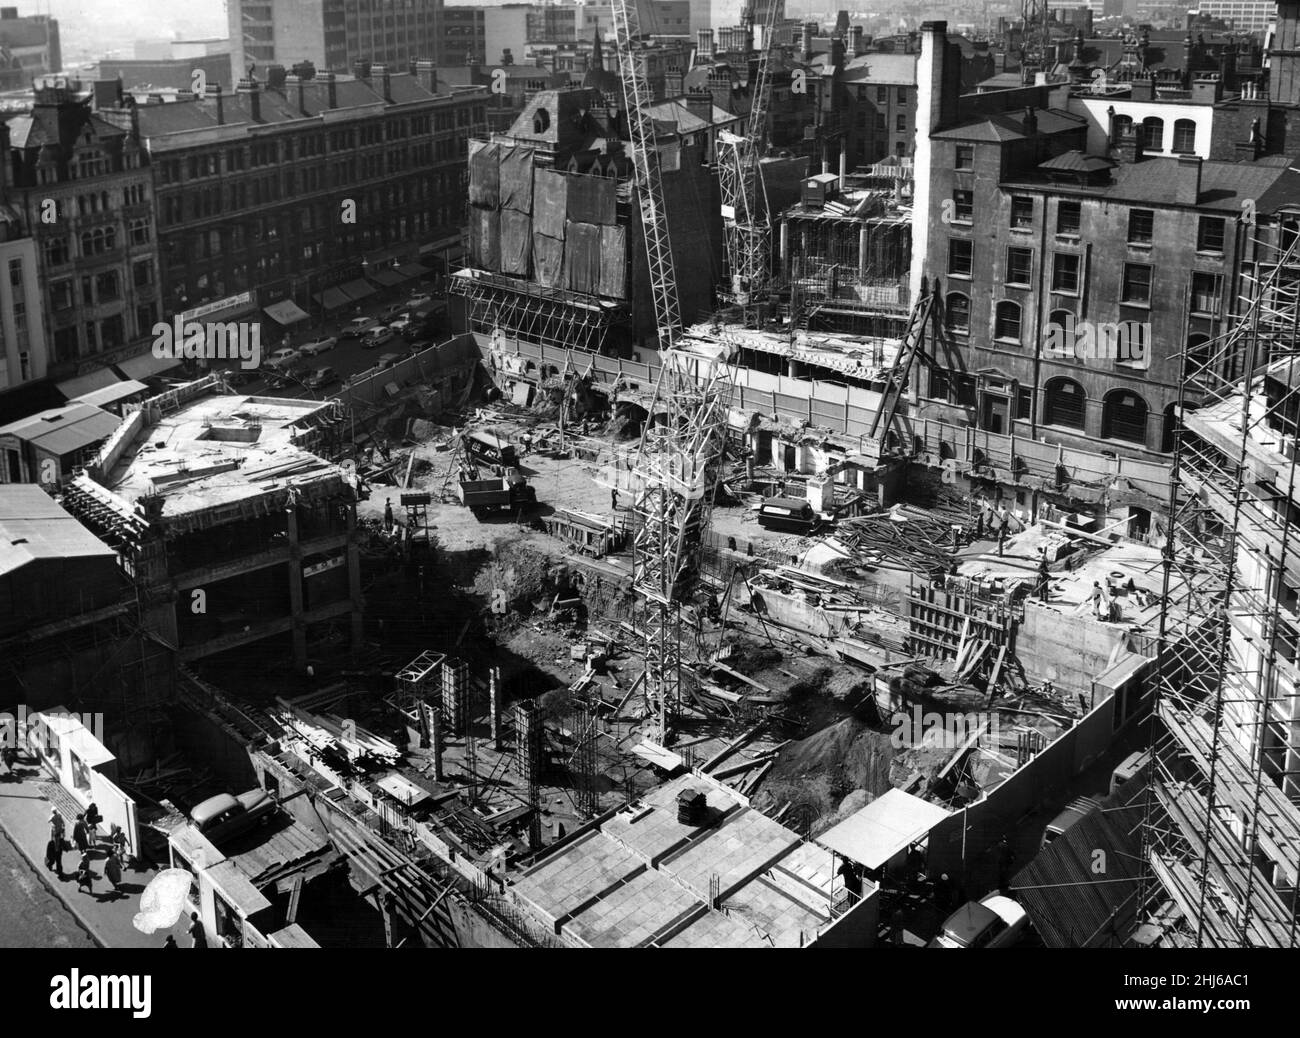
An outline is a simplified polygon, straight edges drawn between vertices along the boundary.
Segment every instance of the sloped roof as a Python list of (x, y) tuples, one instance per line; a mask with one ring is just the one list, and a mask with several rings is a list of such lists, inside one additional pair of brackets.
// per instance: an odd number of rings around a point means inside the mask
[(115, 557), (115, 552), (95, 536), (55, 502), (41, 487), (31, 484), (0, 484), (0, 574), (8, 573), (39, 559), (63, 559), (75, 557)]
[(915, 85), (917, 81), (916, 72), (918, 55), (912, 54), (870, 53), (848, 59), (842, 78), (847, 82), (874, 84), (882, 84)]
[[(934, 138), (945, 139), (983, 141), (1006, 141), (1026, 138), (1029, 134), (1026, 129), (1026, 115), (1022, 112), (1005, 112), (989, 116), (934, 134)], [(1087, 122), (1083, 117), (1053, 109), (1034, 109), (1036, 136), (1047, 136), (1077, 130)]]
[(1039, 165), (1040, 170), (1088, 173), (1117, 165), (1114, 161), (1105, 157), (1088, 155), (1076, 149), (1068, 151)]
[(43, 147), (48, 144), (58, 145), (70, 153), (79, 138), (88, 127), (100, 140), (123, 137), (127, 132), (113, 125), (91, 112), (87, 104), (67, 104), (63, 105), (37, 104), (28, 112), (8, 119), (11, 147), (24, 150)]
[(80, 402), (73, 402), (63, 407), (44, 411), (0, 428), (0, 436), (12, 435), (54, 455), (61, 456), (89, 447), (111, 435), (121, 421), (117, 416), (92, 405)]

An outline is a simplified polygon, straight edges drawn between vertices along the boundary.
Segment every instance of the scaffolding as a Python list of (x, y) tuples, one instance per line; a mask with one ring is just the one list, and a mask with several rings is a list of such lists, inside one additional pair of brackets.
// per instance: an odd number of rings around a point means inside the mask
[(606, 347), (612, 327), (630, 324), (630, 312), (627, 306), (563, 290), (547, 288), (531, 282), (482, 271), (454, 275), (449, 282), (449, 292), (466, 300), (469, 331), (490, 335), (499, 332), (509, 337), (556, 347), (578, 347), (598, 354)]
[(1297, 871), (1300, 867), (1300, 733), (1297, 692), (1300, 622), (1296, 607), (1300, 578), (1296, 470), (1300, 375), (1300, 236), (1283, 226), (1259, 230), (1243, 268), (1241, 302), (1223, 334), (1187, 349), (1180, 384), (1178, 434), (1171, 477), (1148, 790), (1143, 828), (1143, 856), (1148, 868), (1138, 894), (1145, 926), (1135, 940), (1198, 947), (1297, 947), (1300, 930), (1296, 915)]

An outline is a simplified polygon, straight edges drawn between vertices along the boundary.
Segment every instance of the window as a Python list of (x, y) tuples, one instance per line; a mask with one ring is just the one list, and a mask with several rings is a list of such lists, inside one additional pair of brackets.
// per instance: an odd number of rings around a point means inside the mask
[(1201, 216), (1198, 226), (1197, 251), (1222, 253), (1224, 248), (1225, 232), (1225, 219), (1217, 217)]
[(1010, 341), (1020, 344), (1021, 340), (1021, 309), (1018, 304), (1008, 301), (998, 303), (995, 316), (994, 337), (999, 340)]
[(1048, 381), (1045, 388), (1044, 420), (1045, 424), (1084, 429), (1086, 412), (1084, 391), (1079, 384), (1068, 378), (1057, 378)]
[(1063, 253), (1055, 253), (1053, 261), (1053, 278), (1052, 285), (1053, 291), (1067, 293), (1076, 293), (1079, 289), (1079, 279), (1080, 259), (1078, 255)]
[(144, 287), (149, 285), (152, 281), (151, 272), (151, 261), (147, 260), (138, 261), (133, 264), (133, 283), (135, 287)]
[(974, 376), (964, 374), (957, 376), (956, 385), (957, 404), (968, 407), (974, 407), (976, 403), (976, 381)]
[(1143, 135), (1143, 146), (1145, 151), (1164, 151), (1163, 140), (1163, 120), (1157, 117), (1147, 117), (1142, 123)]
[(1191, 309), (1194, 314), (1216, 317), (1220, 315), (1222, 288), (1222, 279), (1219, 275), (1194, 271), (1192, 276), (1191, 289)]
[(902, 105), (907, 103), (907, 90), (903, 87), (897, 87), (897, 103)]
[(888, 88), (884, 86), (878, 86), (876, 92), (876, 100), (878, 104), (886, 104), (888, 100)]
[(1121, 301), (1125, 303), (1145, 305), (1149, 305), (1151, 289), (1152, 267), (1145, 264), (1133, 264), (1125, 263), (1123, 273)]
[(1102, 437), (1106, 439), (1118, 439), (1139, 444), (1146, 444), (1146, 422), (1148, 410), (1146, 403), (1139, 395), (1128, 391), (1114, 391), (1106, 396), (1103, 404)]
[(1033, 261), (1033, 250), (1021, 248), (1008, 248), (1006, 263), (1006, 284), (1028, 286), (1031, 280)]
[(954, 190), (953, 194), (954, 210), (953, 217), (955, 221), (968, 223), (973, 221), (973, 190)]
[(1017, 409), (1016, 417), (1020, 420), (1032, 420), (1033, 404), (1032, 389), (1028, 387), (1019, 387), (1017, 391), (1017, 397), (1016, 401)]
[(1133, 122), (1132, 118), (1126, 115), (1119, 115), (1113, 120), (1112, 129), (1112, 134), (1114, 139), (1129, 137), (1133, 136)]
[(1058, 203), (1056, 234), (1061, 235), (1079, 235), (1081, 226), (1081, 203), (1075, 202), (1062, 201)]
[(1173, 151), (1180, 153), (1195, 153), (1196, 126), (1194, 121), (1189, 119), (1179, 119), (1174, 123)]
[(1133, 244), (1148, 245), (1153, 241), (1154, 211), (1145, 209), (1132, 209), (1129, 214), (1128, 235), (1128, 243)]
[(970, 308), (970, 301), (966, 295), (959, 293), (950, 293), (947, 298), (945, 310), (945, 325), (949, 331), (965, 334), (969, 332)]
[(973, 261), (973, 242), (959, 239), (952, 239), (949, 243), (948, 274), (955, 276), (970, 277), (972, 273)]
[(1011, 206), (1011, 217), (1010, 226), (1014, 229), (1032, 229), (1034, 217), (1034, 203), (1032, 197), (1020, 196), (1013, 196)]
[(898, 156), (902, 156), (906, 154), (907, 148), (906, 142), (901, 140), (895, 141), (895, 154)]
[(967, 145), (957, 145), (955, 151), (955, 170), (973, 170), (973, 146)]
[(47, 265), (55, 266), (67, 263), (70, 257), (69, 252), (68, 239), (63, 237), (49, 239), (45, 243), (45, 257)]
[(109, 270), (97, 274), (95, 278), (95, 291), (96, 299), (101, 302), (115, 300), (120, 296), (117, 270)]
[(74, 305), (73, 283), (71, 279), (60, 280), (51, 284), (51, 299), (53, 308), (57, 311), (67, 309)]
[(899, 132), (904, 132), (907, 128), (907, 116), (901, 113), (896, 116), (896, 130)]
[(950, 380), (947, 372), (942, 369), (936, 367), (930, 369), (930, 394), (931, 398), (945, 401), (950, 399)]

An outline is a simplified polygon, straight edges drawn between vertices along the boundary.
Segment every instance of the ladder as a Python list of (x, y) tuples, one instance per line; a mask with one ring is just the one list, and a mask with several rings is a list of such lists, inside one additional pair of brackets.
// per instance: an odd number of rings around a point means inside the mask
[(931, 315), (936, 293), (931, 292), (922, 296), (913, 307), (894, 365), (886, 378), (886, 387), (872, 423), (868, 436), (873, 440), (882, 441), (890, 430), (900, 400), (909, 383), (910, 371), (916, 355), (920, 350)]

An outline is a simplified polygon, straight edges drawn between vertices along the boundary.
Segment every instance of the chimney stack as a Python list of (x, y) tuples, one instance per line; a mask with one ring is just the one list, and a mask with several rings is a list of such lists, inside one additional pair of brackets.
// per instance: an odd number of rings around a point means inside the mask
[(296, 89), (296, 96), (298, 112), (304, 116), (308, 115), (305, 103), (305, 81), (299, 76), (295, 74), (290, 74), (286, 79), (286, 98), (290, 88)]
[(207, 97), (215, 100), (218, 125), (224, 125), (224, 98), (222, 86), (219, 84), (209, 84), (206, 91)]
[(386, 65), (380, 64), (376, 64), (371, 67), (370, 72), (371, 78), (380, 80), (380, 90), (385, 101), (391, 103), (393, 99), (391, 88), (391, 79), (389, 71)]
[(432, 94), (437, 94), (436, 64), (429, 60), (416, 60), (415, 65), (415, 73), (418, 83)]
[(353, 74), (358, 80), (368, 81), (371, 74), (371, 62), (359, 59), (353, 62)]
[(714, 33), (712, 29), (700, 29), (697, 33), (697, 47), (699, 54), (700, 60), (712, 60), (715, 55)]
[(851, 27), (852, 56), (860, 56), (866, 53), (865, 35), (863, 27), (859, 25)]
[(807, 62), (811, 60), (813, 52), (813, 37), (817, 27), (817, 23), (811, 22), (805, 22), (802, 27), (801, 42), (801, 50), (803, 62)]
[(277, 64), (269, 65), (266, 72), (266, 84), (269, 89), (281, 89), (285, 86), (287, 75), (287, 70), (283, 65)]
[(240, 80), (236, 88), (236, 93), (247, 95), (251, 117), (254, 123), (261, 123), (260, 104), (260, 87), (256, 80), (246, 77)]
[(1175, 186), (1175, 202), (1182, 205), (1195, 205), (1199, 201), (1202, 159), (1195, 155), (1180, 155), (1177, 160), (1177, 182)]
[(337, 98), (337, 83), (335, 75), (332, 71), (319, 72), (316, 78), (326, 85), (327, 93), (327, 105), (329, 109), (335, 109), (338, 107)]

